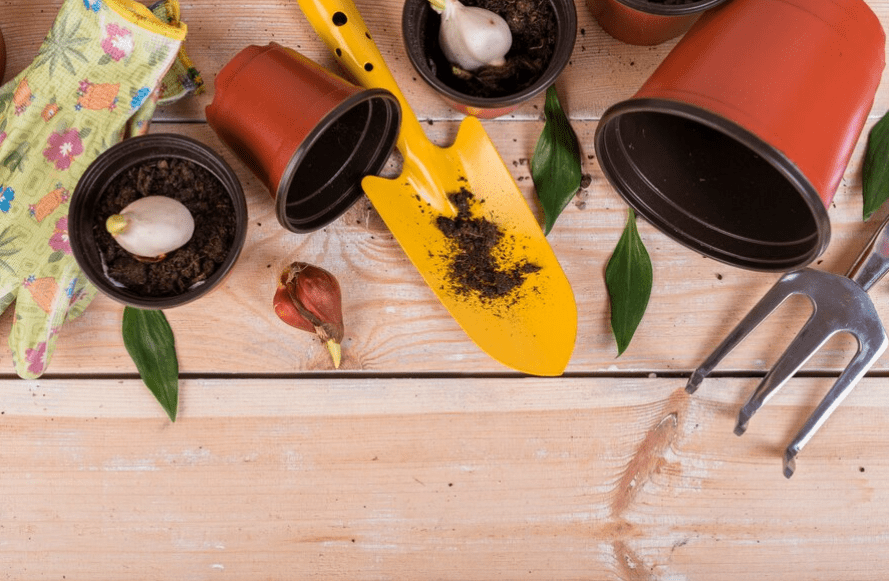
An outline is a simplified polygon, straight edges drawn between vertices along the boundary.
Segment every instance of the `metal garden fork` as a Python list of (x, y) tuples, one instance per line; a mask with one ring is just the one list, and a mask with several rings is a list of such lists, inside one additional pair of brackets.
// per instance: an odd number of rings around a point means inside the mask
[(848, 332), (858, 340), (858, 351), (826, 395), (785, 450), (783, 461), (784, 476), (789, 478), (794, 474), (797, 455), (889, 345), (889, 340), (878, 313), (867, 292), (889, 269), (889, 217), (887, 217), (847, 274), (842, 276), (806, 268), (790, 272), (782, 276), (703, 363), (694, 371), (687, 384), (686, 391), (692, 395), (720, 361), (773, 311), (793, 294), (807, 296), (813, 305), (812, 315), (764, 378), (739, 412), (735, 433), (740, 436), (745, 432), (752, 416), (836, 333)]

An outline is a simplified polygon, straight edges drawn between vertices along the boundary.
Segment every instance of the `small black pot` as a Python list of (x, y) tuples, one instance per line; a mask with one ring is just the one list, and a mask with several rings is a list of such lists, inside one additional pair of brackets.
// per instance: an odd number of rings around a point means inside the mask
[[(174, 134), (152, 134), (123, 140), (98, 156), (81, 177), (71, 198), (69, 210), (69, 237), (74, 257), (88, 279), (103, 293), (122, 304), (145, 309), (165, 309), (186, 304), (210, 292), (223, 280), (235, 263), (245, 243), (247, 228), (247, 213), (246, 200), (239, 180), (234, 172), (220, 156), (206, 145), (187, 137)], [(113, 183), (116, 177), (131, 168), (159, 158), (177, 158), (190, 161), (211, 173), (221, 184), (223, 189), (230, 197), (235, 215), (235, 234), (230, 248), (224, 260), (208, 278), (173, 296), (146, 296), (137, 293), (111, 278), (93, 231), (95, 214), (109, 184)]]
[(494, 97), (477, 97), (455, 88), (441, 78), (447, 78), (447, 74), (438, 75), (436, 71), (449, 71), (451, 66), (440, 49), (438, 39), (441, 18), (431, 7), (428, 0), (405, 0), (402, 17), (402, 32), (407, 53), (413, 65), (421, 77), (450, 105), (462, 113), (482, 118), (493, 118), (512, 112), (521, 105), (545, 90), (553, 83), (568, 63), (575, 44), (577, 28), (577, 15), (574, 0), (550, 0), (555, 17), (557, 29), (555, 49), (548, 65), (539, 77), (530, 84), (512, 94)]

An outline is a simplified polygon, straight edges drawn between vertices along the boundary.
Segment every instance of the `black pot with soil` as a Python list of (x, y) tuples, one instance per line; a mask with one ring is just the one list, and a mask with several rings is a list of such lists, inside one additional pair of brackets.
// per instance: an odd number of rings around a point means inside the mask
[[(125, 140), (105, 151), (86, 170), (76, 186), (69, 208), (69, 234), (73, 255), (86, 276), (100, 291), (121, 303), (139, 308), (164, 309), (188, 303), (208, 293), (220, 283), (235, 263), (245, 242), (247, 226), (246, 200), (237, 176), (221, 157), (204, 144), (190, 138), (173, 134), (152, 134)], [(167, 196), (180, 202), (190, 211), (195, 223), (194, 234), (185, 245), (168, 253), (162, 260), (153, 262), (135, 257), (120, 246), (106, 229), (105, 223), (109, 216), (118, 213), (133, 201), (148, 196)]]
[(478, 6), (499, 14), (509, 25), (513, 38), (512, 47), (506, 56), (506, 65), (499, 67), (485, 67), (468, 74), (464, 71), (455, 71), (442, 52), (438, 41), (441, 16), (432, 9), (428, 0), (405, 0), (402, 16), (402, 31), (407, 53), (418, 74), (441, 95), (452, 107), (466, 114), (484, 118), (494, 118), (510, 112), (540, 93), (553, 83), (568, 63), (574, 47), (577, 28), (577, 15), (573, 0), (466, 0), (462, 3), (467, 6)]

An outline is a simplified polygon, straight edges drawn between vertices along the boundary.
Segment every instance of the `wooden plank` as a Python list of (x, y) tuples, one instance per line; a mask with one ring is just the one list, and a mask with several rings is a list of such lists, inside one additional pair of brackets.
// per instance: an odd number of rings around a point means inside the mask
[(797, 474), (788, 482), (780, 473), (780, 452), (824, 387), (821, 379), (795, 380), (759, 413), (742, 439), (732, 435), (734, 415), (756, 380), (713, 380), (689, 397), (676, 379), (563, 379), (460, 380), (207, 380), (182, 382), (181, 418), (172, 425), (139, 381), (0, 381), (0, 490), (0, 556), (7, 577), (17, 579), (205, 579), (221, 575), (239, 579), (714, 579), (881, 579), (889, 563), (889, 542), (885, 525), (889, 503), (889, 448), (882, 433), (889, 418), (889, 397), (880, 380), (865, 379), (802, 453)]

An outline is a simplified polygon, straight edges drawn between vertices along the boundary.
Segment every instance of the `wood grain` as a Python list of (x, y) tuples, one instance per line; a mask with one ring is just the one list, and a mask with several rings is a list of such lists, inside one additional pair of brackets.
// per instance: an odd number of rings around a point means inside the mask
[(889, 498), (889, 448), (880, 434), (889, 419), (889, 397), (880, 380), (865, 380), (800, 456), (798, 475), (788, 482), (780, 473), (780, 452), (821, 389), (820, 380), (795, 380), (759, 413), (742, 439), (732, 435), (734, 415), (755, 382), (748, 379), (712, 380), (692, 397), (684, 393), (682, 380), (621, 379), (357, 380), (199, 380), (182, 382), (182, 419), (171, 425), (139, 381), (0, 381), (0, 490), (0, 558), (9, 579), (207, 579), (222, 575), (239, 579), (710, 579), (881, 579), (889, 562), (884, 511)]

